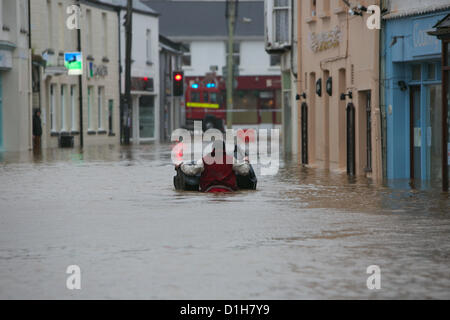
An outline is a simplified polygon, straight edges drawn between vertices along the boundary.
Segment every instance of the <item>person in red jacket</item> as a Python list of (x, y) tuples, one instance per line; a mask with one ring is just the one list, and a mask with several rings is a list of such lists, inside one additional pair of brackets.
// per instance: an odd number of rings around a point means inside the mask
[(187, 175), (196, 175), (201, 173), (200, 184), (200, 190), (203, 192), (213, 193), (230, 192), (238, 191), (236, 173), (243, 176), (247, 176), (250, 172), (250, 167), (248, 158), (245, 158), (243, 163), (238, 163), (233, 157), (226, 154), (225, 149), (225, 143), (222, 141), (218, 141), (213, 143), (213, 148), (212, 152), (199, 161), (195, 165), (181, 164), (181, 170)]

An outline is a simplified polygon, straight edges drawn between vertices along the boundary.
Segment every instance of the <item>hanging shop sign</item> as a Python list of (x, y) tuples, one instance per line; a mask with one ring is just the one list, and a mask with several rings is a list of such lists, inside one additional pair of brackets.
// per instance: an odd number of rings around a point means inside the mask
[(313, 32), (309, 33), (309, 45), (311, 50), (316, 53), (328, 50), (334, 48), (338, 47), (341, 41), (342, 35), (340, 28), (337, 26), (329, 31), (317, 33)]
[(64, 65), (68, 71), (68, 75), (82, 75), (83, 73), (83, 68), (82, 53), (80, 52), (73, 52), (71, 53), (65, 53), (64, 56)]

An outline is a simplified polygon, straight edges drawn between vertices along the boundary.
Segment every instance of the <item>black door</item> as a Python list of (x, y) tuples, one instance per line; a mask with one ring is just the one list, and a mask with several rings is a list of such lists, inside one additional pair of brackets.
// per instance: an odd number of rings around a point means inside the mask
[(308, 112), (308, 107), (306, 103), (303, 103), (301, 109), (301, 123), (302, 129), (301, 127), (302, 139), (302, 164), (308, 164)]
[(356, 168), (355, 145), (355, 108), (352, 102), (347, 105), (346, 117), (347, 115), (347, 173), (352, 176), (356, 175)]

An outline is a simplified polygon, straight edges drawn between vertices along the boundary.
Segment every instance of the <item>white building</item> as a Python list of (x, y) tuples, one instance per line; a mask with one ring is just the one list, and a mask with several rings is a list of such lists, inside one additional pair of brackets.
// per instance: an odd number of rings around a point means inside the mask
[[(264, 31), (264, 0), (240, 0), (238, 4), (238, 12), (235, 35), (234, 62), (238, 65), (239, 71), (235, 93), (234, 106), (235, 112), (233, 122), (236, 126), (251, 127), (260, 124), (267, 124), (269, 128), (275, 123), (281, 123), (281, 112), (276, 110), (281, 104), (281, 91), (279, 58), (270, 56), (265, 50)], [(188, 49), (183, 58), (183, 68), (187, 82), (200, 80), (212, 70), (217, 70), (216, 75), (222, 78), (220, 87), (224, 90), (223, 69), (226, 65), (228, 33), (226, 16), (226, 1), (160, 1), (142, 0), (160, 14), (160, 32), (173, 41), (180, 42)]]
[(14, 1), (10, 0), (0, 0), (0, 151), (4, 150), (9, 151), (21, 151), (31, 149), (31, 119), (32, 115), (31, 108), (31, 63), (29, 45), (28, 0), (22, 0)]
[[(133, 23), (132, 27), (133, 31), (132, 44), (132, 66), (131, 70), (132, 84), (131, 92), (132, 96), (132, 108), (130, 117), (131, 123), (132, 135), (131, 139), (135, 143), (150, 141), (159, 141), (160, 137), (160, 114), (159, 109), (160, 103), (159, 93), (160, 89), (159, 62), (159, 27), (158, 14), (149, 7), (137, 0), (133, 1)], [(120, 48), (121, 74), (121, 94), (125, 93), (125, 53), (126, 44), (125, 21), (127, 0), (99, 0), (102, 2), (116, 5), (120, 11)]]

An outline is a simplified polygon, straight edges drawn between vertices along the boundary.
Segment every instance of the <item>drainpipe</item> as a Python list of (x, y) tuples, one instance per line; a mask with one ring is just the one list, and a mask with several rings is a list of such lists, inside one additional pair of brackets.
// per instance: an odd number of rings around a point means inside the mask
[(294, 24), (295, 19), (294, 6), (295, 3), (293, 2), (296, 0), (291, 0), (291, 22), (292, 20), (291, 27), (291, 52), (290, 56), (291, 62), (291, 72), (294, 76), (296, 80), (298, 77), (298, 75), (294, 68), (294, 42)]
[[(82, 75), (79, 75), (78, 83), (79, 87), (79, 121), (80, 141), (80, 147), (83, 148), (84, 146), (84, 139), (83, 118), (83, 102)], [(81, 30), (79, 27), (77, 30), (77, 49), (80, 53), (82, 49), (81, 46)], [(81, 11), (81, 0), (78, 0), (78, 5)]]
[[(379, 57), (380, 61), (379, 70), (380, 89), (379, 94), (380, 94), (379, 101), (380, 107), (381, 141), (382, 151), (381, 155), (382, 159), (382, 176), (385, 180), (387, 177), (387, 139), (386, 141), (387, 133), (387, 117), (385, 93), (386, 65), (386, 55), (385, 57), (386, 43), (385, 44), (386, 34), (385, 23), (382, 19), (382, 25), (379, 36), (380, 38), (380, 48)], [(386, 8), (386, 0), (381, 0), (381, 9)]]
[(28, 147), (30, 150), (33, 149), (32, 142), (32, 119), (33, 115), (32, 104), (33, 89), (32, 84), (32, 52), (31, 29), (31, 0), (28, 0), (28, 50), (28, 55), (29, 59), (28, 68), (28, 73), (29, 77), (28, 80), (29, 84), (28, 86), (29, 90), (28, 94), (29, 120), (29, 126), (28, 124), (29, 130), (31, 127), (31, 134), (28, 134)]
[(118, 62), (119, 68), (119, 106), (120, 122), (119, 120), (120, 126), (120, 133), (119, 138), (122, 143), (123, 136), (122, 138), (123, 128), (123, 123), (122, 119), (123, 119), (122, 90), (122, 57), (121, 46), (122, 48), (121, 41), (121, 24), (122, 26), (121, 18), (120, 14), (122, 9), (119, 5), (117, 8), (118, 22), (118, 34), (119, 56), (119, 64)]

